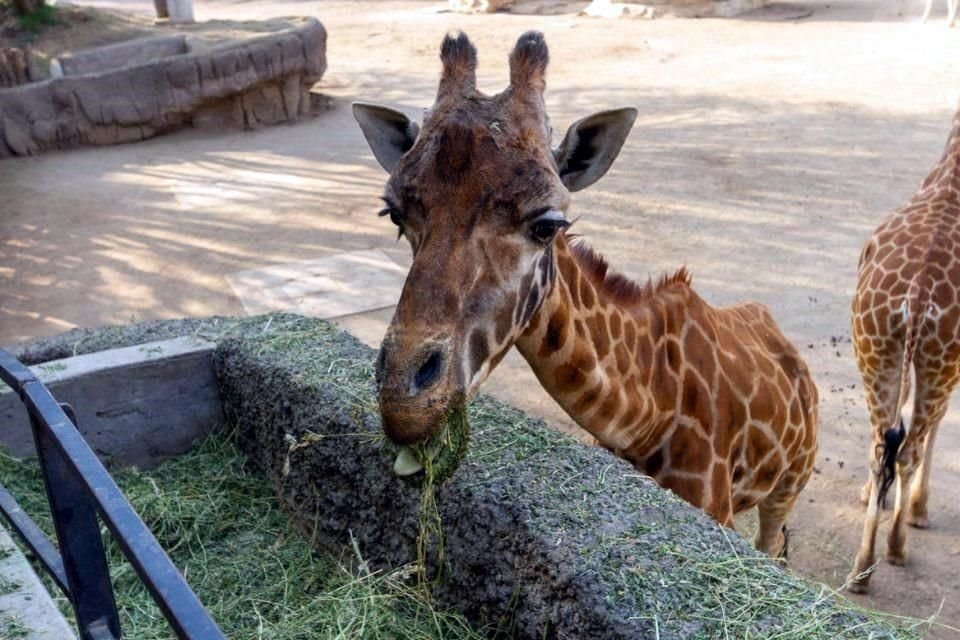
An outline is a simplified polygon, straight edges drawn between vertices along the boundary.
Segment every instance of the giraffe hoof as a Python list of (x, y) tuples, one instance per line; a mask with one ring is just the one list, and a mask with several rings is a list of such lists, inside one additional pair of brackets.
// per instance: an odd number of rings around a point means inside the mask
[(869, 592), (869, 580), (863, 580), (859, 581), (856, 579), (859, 574), (854, 574), (848, 577), (849, 583), (846, 588), (850, 592), (856, 594), (865, 594)]
[(896, 566), (905, 566), (907, 559), (907, 554), (905, 550), (901, 550), (897, 551), (893, 550), (887, 550), (886, 559), (889, 564)]
[(925, 529), (929, 527), (929, 519), (925, 511), (922, 513), (911, 513), (908, 515), (906, 520), (909, 525), (919, 529)]

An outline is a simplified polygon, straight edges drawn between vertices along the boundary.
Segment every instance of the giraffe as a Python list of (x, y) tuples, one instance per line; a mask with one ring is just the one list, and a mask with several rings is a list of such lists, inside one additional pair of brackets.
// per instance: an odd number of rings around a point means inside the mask
[(492, 97), (476, 90), (476, 50), (464, 34), (448, 35), (441, 47), (442, 73), (436, 100), (421, 126), (390, 108), (357, 102), (353, 111), (377, 161), (390, 173), (382, 209), (412, 246), (413, 260), (393, 318), (382, 343), (376, 368), (383, 428), (389, 439), (400, 446), (425, 442), (443, 429), (450, 409), (469, 400), (511, 347), (515, 346), (559, 405), (600, 443), (724, 525), (733, 527), (733, 514), (758, 505), (760, 525), (754, 544), (773, 557), (786, 550), (785, 520), (812, 471), (817, 443), (817, 391), (804, 362), (760, 304), (746, 304), (726, 309), (712, 308), (693, 291), (685, 268), (642, 286), (610, 271), (605, 260), (568, 232), (570, 195), (600, 179), (618, 155), (638, 113), (632, 108), (604, 111), (573, 123), (557, 149), (550, 151), (552, 132), (543, 102), (548, 51), (541, 33), (528, 32), (519, 39), (510, 55), (510, 86)]
[[(866, 242), (859, 257), (857, 289), (852, 304), (852, 343), (862, 377), (871, 426), (870, 469), (860, 497), (867, 507), (861, 545), (848, 581), (850, 590), (861, 594), (868, 591), (880, 512), (889, 488), (896, 479), (895, 507), (885, 557), (894, 566), (906, 563), (906, 524), (925, 529), (928, 525), (928, 498), (933, 449), (938, 426), (946, 412), (950, 395), (960, 377), (960, 218), (960, 114), (958, 110), (943, 155), (907, 204), (887, 216)], [(914, 394), (909, 429), (900, 415), (912, 389)]]
[[(947, 0), (947, 5), (948, 13), (946, 21), (946, 27), (952, 27), (955, 25), (955, 21), (958, 4), (958, 0)], [(921, 23), (926, 23), (932, 10), (933, 0), (926, 0), (925, 7), (921, 19)]]

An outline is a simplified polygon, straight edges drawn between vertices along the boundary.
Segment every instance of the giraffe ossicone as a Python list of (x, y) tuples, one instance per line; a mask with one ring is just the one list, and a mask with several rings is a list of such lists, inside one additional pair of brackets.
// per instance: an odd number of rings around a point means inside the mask
[(602, 178), (618, 155), (638, 113), (632, 108), (604, 111), (574, 122), (555, 149), (544, 100), (548, 51), (541, 33), (523, 34), (509, 56), (510, 86), (493, 96), (476, 89), (477, 51), (464, 34), (448, 35), (441, 47), (442, 73), (435, 102), (421, 126), (388, 107), (357, 102), (353, 111), (377, 161), (390, 173), (384, 193), (384, 210), (411, 245), (414, 259), (377, 359), (377, 381), (384, 432), (397, 445), (419, 445), (441, 434), (450, 411), (468, 402), (511, 347), (516, 346), (547, 390), (573, 419), (605, 446), (729, 527), (735, 513), (758, 505), (761, 523), (755, 543), (773, 556), (784, 548), (784, 521), (811, 474), (817, 446), (817, 390), (802, 359), (761, 305), (746, 304), (724, 309), (713, 308), (695, 294), (685, 269), (642, 286), (609, 271), (605, 260), (567, 233), (571, 194)]

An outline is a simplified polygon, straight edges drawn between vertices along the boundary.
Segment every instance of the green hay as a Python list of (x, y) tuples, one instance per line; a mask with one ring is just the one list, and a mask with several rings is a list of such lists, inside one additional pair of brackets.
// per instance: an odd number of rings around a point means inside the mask
[[(355, 546), (344, 550), (340, 556), (316, 553), (299, 534), (266, 483), (246, 466), (246, 461), (227, 437), (210, 437), (192, 451), (149, 472), (125, 471), (115, 474), (118, 484), (230, 639), (310, 640), (315, 639), (425, 640), (439, 638), (473, 640), (486, 637), (457, 614), (437, 610), (413, 578), (416, 568), (411, 566), (387, 573), (370, 572)], [(147, 640), (171, 638), (170, 629), (114, 543), (108, 537), (108, 553), (125, 637)], [(49, 532), (50, 526), (42, 484), (36, 465), (0, 454), (0, 481), (14, 493), (25, 509)], [(61, 606), (69, 616), (69, 606), (60, 597)]]
[[(415, 456), (423, 467), (423, 471), (403, 478), (407, 483), (421, 488), (421, 500), (418, 520), (419, 526), (417, 541), (417, 572), (419, 583), (426, 587), (436, 583), (442, 576), (444, 557), (444, 537), (440, 512), (436, 497), (437, 488), (455, 472), (466, 453), (469, 440), (469, 421), (465, 404), (460, 404), (453, 409), (447, 418), (443, 431), (426, 443), (412, 447)], [(432, 548), (435, 554), (434, 560), (438, 570), (432, 581), (428, 575), (428, 558)], [(429, 587), (424, 592), (430, 594)]]
[[(438, 486), (444, 482), (455, 472), (466, 453), (469, 440), (469, 422), (466, 407), (458, 404), (451, 412), (447, 418), (445, 427), (442, 432), (425, 444), (414, 447), (415, 454), (424, 468), (424, 474), (417, 474), (411, 477), (425, 479), (427, 483)], [(439, 449), (434, 457), (429, 454)]]
[[(931, 629), (957, 631), (932, 619), (927, 620), (885, 614), (858, 606), (827, 586), (806, 581), (789, 570), (782, 571), (776, 568), (777, 562), (764, 556), (746, 556), (739, 554), (732, 543), (727, 551), (704, 546), (696, 548), (661, 541), (655, 551), (665, 561), (657, 565), (627, 568), (622, 575), (622, 587), (629, 592), (655, 594), (669, 580), (672, 600), (668, 603), (648, 598), (648, 603), (655, 613), (649, 616), (659, 626), (674, 628), (685, 621), (696, 620), (705, 626), (691, 639), (738, 638), (746, 640), (895, 640), (918, 639)], [(635, 531), (635, 540), (656, 534), (656, 527), (645, 527)]]

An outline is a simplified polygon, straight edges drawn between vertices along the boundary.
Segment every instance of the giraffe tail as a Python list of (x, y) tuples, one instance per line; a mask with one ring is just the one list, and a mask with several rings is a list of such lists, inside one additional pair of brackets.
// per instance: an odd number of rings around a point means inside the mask
[(911, 282), (901, 308), (904, 318), (905, 331), (903, 356), (898, 385), (895, 414), (891, 426), (883, 433), (883, 443), (877, 445), (877, 456), (881, 464), (878, 504), (883, 507), (888, 492), (895, 478), (897, 457), (901, 446), (907, 435), (907, 431), (901, 413), (910, 385), (910, 370), (912, 365), (922, 323), (926, 315), (930, 292), (929, 288), (921, 285), (921, 272)]

